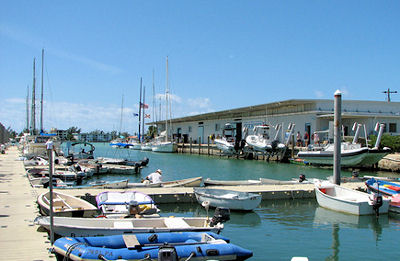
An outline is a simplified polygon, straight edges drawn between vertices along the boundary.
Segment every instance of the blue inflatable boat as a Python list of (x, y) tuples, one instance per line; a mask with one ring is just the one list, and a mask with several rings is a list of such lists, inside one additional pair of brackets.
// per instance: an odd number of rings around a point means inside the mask
[(64, 237), (59, 239), (54, 242), (54, 250), (58, 260), (157, 260), (170, 260), (174, 261), (183, 260), (245, 260), (253, 255), (252, 251), (243, 248), (230, 243), (228, 238), (222, 236), (211, 232), (179, 232), (175, 233), (158, 233), (126, 234), (113, 236), (97, 237)]
[(365, 183), (369, 190), (373, 191), (374, 192), (378, 192), (388, 196), (393, 196), (400, 193), (400, 184), (395, 183), (382, 180), (378, 179), (370, 178), (372, 179), (367, 180)]

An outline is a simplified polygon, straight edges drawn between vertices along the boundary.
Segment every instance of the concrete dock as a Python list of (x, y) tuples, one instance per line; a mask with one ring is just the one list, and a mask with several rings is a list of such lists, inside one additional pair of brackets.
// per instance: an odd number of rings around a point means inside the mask
[[(38, 207), (36, 202), (37, 196), (48, 189), (36, 189), (31, 187), (25, 173), (25, 169), (22, 161), (18, 161), (19, 153), (16, 147), (10, 147), (5, 154), (0, 154), (0, 208), (1, 212), (0, 217), (0, 249), (2, 253), (0, 256), (0, 260), (55, 260), (55, 256), (49, 253), (50, 243), (47, 236), (47, 233), (37, 232), (37, 226), (33, 224), (34, 218), (39, 215)], [(261, 194), (264, 200), (288, 199), (311, 198), (315, 197), (313, 184), (301, 184), (297, 185), (265, 185), (235, 186), (217, 187), (223, 189), (233, 189), (239, 191), (251, 192)], [(196, 202), (192, 188), (129, 188), (124, 190), (138, 190), (150, 195), (157, 204), (170, 203), (180, 203)], [(72, 195), (82, 197), (93, 203), (96, 195), (105, 190), (91, 189), (69, 189), (62, 191)], [(342, 185), (353, 189), (363, 188), (364, 184), (361, 182), (342, 183)]]
[(56, 260), (54, 256), (47, 251), (50, 246), (50, 242), (47, 237), (47, 233), (41, 233), (37, 232), (37, 227), (33, 222), (34, 218), (39, 214), (36, 202), (38, 192), (32, 188), (26, 176), (24, 167), (22, 161), (17, 161), (19, 154), (16, 147), (10, 147), (5, 154), (0, 154), (0, 249), (0, 260), (33, 260), (37, 261), (42, 260)]

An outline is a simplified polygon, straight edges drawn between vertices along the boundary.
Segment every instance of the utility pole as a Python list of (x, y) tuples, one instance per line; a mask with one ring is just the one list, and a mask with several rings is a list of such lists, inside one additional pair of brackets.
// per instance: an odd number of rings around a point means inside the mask
[(390, 102), (391, 102), (390, 95), (392, 93), (397, 93), (397, 91), (390, 91), (390, 88), (386, 89), (388, 90), (381, 92), (387, 94), (387, 101)]

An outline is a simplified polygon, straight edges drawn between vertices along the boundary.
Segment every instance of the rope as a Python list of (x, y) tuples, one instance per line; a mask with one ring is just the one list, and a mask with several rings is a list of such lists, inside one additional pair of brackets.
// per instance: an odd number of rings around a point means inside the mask
[(190, 255), (185, 261), (189, 261), (194, 255), (195, 257), (195, 253), (193, 251)]
[(69, 257), (73, 250), (80, 245), (86, 245), (86, 243), (78, 242), (76, 243), (75, 243), (69, 246), (67, 250), (63, 259), (63, 261), (68, 261), (69, 259)]

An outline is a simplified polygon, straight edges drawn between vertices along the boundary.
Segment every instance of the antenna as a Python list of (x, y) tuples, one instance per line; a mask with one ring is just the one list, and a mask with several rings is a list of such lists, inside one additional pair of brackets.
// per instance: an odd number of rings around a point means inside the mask
[(390, 102), (391, 102), (390, 95), (392, 93), (397, 93), (397, 91), (390, 91), (390, 88), (386, 89), (388, 90), (381, 92), (387, 94), (387, 101)]

